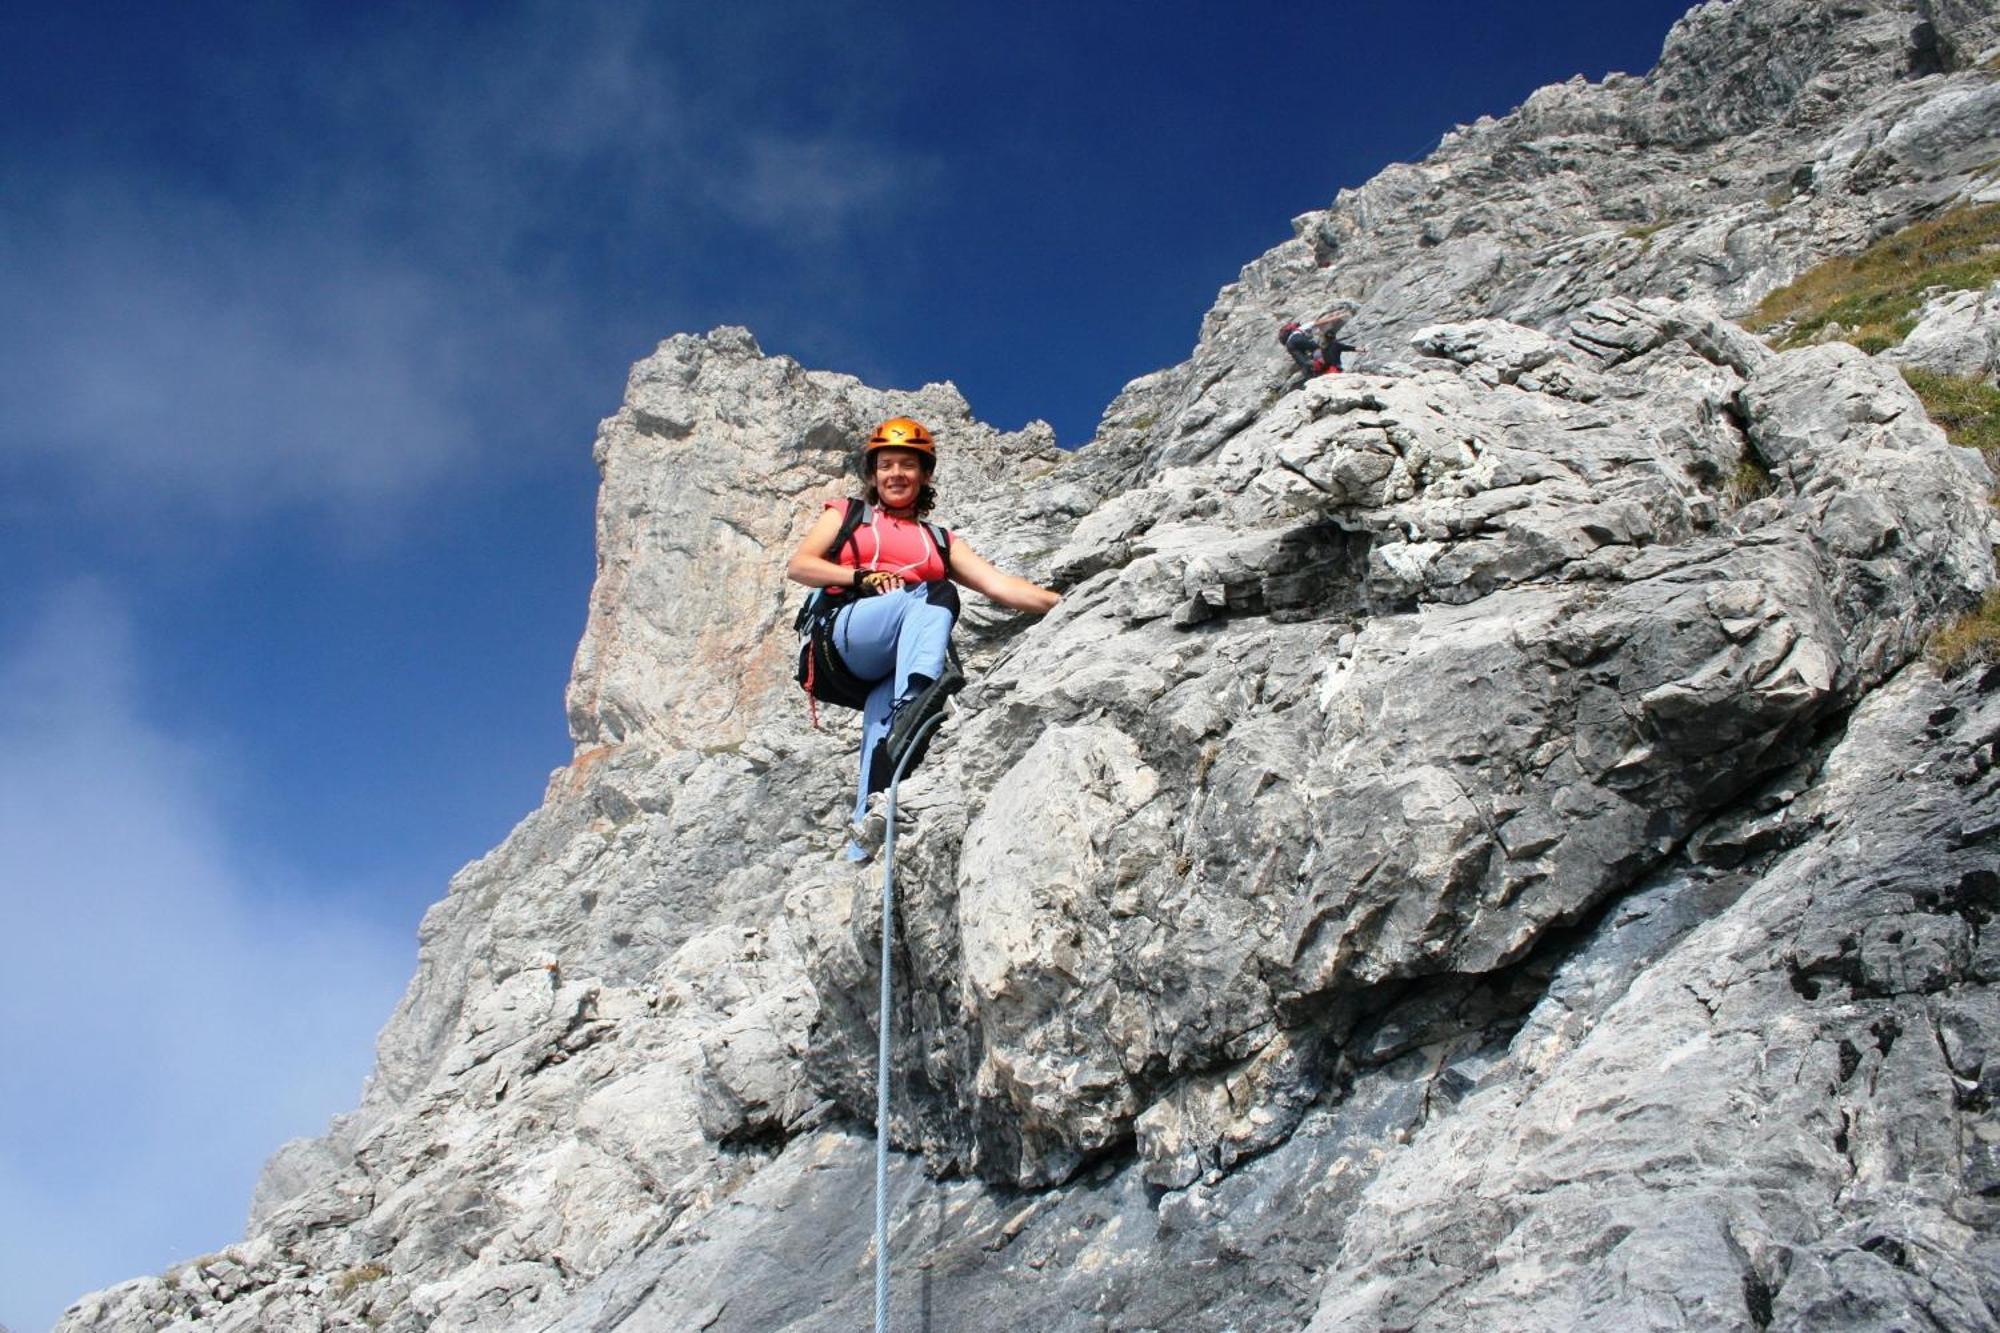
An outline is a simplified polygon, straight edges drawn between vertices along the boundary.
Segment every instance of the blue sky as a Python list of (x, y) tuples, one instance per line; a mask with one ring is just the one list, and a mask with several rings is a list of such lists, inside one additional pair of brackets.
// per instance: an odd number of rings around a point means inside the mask
[(415, 963), (415, 923), (454, 869), (501, 839), (569, 754), (560, 701), (591, 578), (592, 431), (617, 405), (627, 366), (670, 333), (743, 322), (769, 350), (897, 387), (948, 378), (1002, 428), (1043, 416), (1076, 445), (1125, 380), (1185, 357), (1215, 291), (1308, 211), (1392, 161), (1422, 157), (1453, 124), (1508, 110), (1543, 82), (1650, 67), (1680, 0), (1327, 5), (936, 5), (450, 4), (93, 4), (12, 8), (0, 30), (0, 904), (13, 963), (0, 986), (0, 1322), (46, 1328), (72, 1296), (235, 1239), (262, 1158), (355, 1102), (373, 1041)]

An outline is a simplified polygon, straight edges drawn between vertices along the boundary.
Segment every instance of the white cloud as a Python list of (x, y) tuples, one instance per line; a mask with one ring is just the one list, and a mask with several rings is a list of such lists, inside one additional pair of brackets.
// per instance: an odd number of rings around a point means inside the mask
[(0, 334), (0, 451), (56, 459), (121, 508), (164, 500), (230, 516), (305, 503), (363, 510), (408, 499), (476, 450), (474, 421), (455, 400), (461, 383), (460, 340), (449, 298), (434, 278), (369, 257), (333, 237), (286, 237), (211, 203), (181, 197), (143, 212), (114, 184), (78, 185), (45, 217), (16, 226), (4, 253), (6, 303), (19, 312)]
[(882, 151), (864, 143), (818, 140), (764, 134), (750, 137), (742, 146), (742, 159), (733, 171), (721, 174), (714, 187), (720, 207), (738, 220), (783, 236), (820, 244), (832, 242), (873, 220), (907, 219), (922, 209), (924, 188), (936, 172), (918, 160)]
[(244, 879), (214, 798), (219, 757), (148, 722), (134, 702), (134, 659), (121, 610), (95, 585), (75, 584), (58, 594), (33, 630), (0, 661), (0, 932), (9, 952), (0, 980), (0, 1198), (0, 1319), (18, 1328), (46, 1327), (76, 1295), (218, 1248), (240, 1235), (258, 1166), (285, 1138), (320, 1132), (329, 1116), (356, 1103), (373, 1042), (414, 962), (414, 942), (402, 931), (367, 922), (325, 897), (279, 896)]
[[(902, 211), (937, 169), (840, 120), (796, 126), (775, 109), (770, 82), (805, 50), (795, 24), (665, 19), (649, 6), (523, 4), (465, 19), (374, 25), (337, 62), (245, 61), (193, 46), (166, 53), (243, 117), (242, 126), (189, 133), (180, 158), (123, 159), (75, 140), (11, 166), (0, 225), (0, 465), (32, 463), (80, 514), (251, 517), (285, 511), (330, 513), (345, 523), (391, 528), (458, 478), (508, 463), (495, 435), (520, 448), (521, 421), (560, 408), (575, 433), (549, 428), (545, 447), (582, 457), (603, 401), (579, 402), (580, 382), (614, 392), (620, 369), (598, 332), (608, 323), (649, 325), (635, 355), (680, 323), (707, 320), (687, 305), (739, 301), (742, 291), (713, 295), (715, 274), (743, 271), (737, 287), (816, 292), (850, 268), (850, 242)], [(645, 292), (620, 285), (645, 268)]]

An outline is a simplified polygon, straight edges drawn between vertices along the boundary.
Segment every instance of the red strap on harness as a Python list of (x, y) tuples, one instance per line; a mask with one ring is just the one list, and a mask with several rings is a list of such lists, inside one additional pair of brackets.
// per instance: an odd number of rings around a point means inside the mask
[(809, 717), (813, 729), (817, 731), (820, 727), (817, 712), (817, 702), (814, 686), (817, 654), (814, 650), (814, 645), (809, 641), (806, 649), (807, 661), (807, 670), (806, 679), (802, 687), (808, 695)]

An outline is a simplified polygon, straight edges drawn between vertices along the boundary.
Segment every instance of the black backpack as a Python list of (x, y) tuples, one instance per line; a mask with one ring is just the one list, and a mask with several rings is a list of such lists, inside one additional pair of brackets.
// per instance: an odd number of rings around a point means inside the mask
[[(877, 682), (860, 680), (850, 672), (831, 643), (831, 626), (839, 610), (850, 603), (852, 593), (823, 588), (811, 591), (794, 622), (801, 639), (796, 680), (809, 696), (817, 725), (816, 705), (820, 703), (859, 710), (865, 706), (867, 696)], [(840, 530), (824, 554), (827, 559), (836, 560), (841, 549), (855, 539), (855, 533), (871, 518), (871, 507), (862, 499), (849, 497)], [(940, 524), (924, 523), (949, 570), (951, 536)]]

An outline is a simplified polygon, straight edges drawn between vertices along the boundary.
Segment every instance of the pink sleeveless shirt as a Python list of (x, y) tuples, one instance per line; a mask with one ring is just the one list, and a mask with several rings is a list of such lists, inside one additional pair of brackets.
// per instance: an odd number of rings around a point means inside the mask
[[(851, 541), (843, 544), (835, 556), (836, 562), (844, 566), (872, 571), (893, 571), (914, 582), (931, 582), (944, 579), (947, 575), (944, 559), (929, 531), (920, 521), (899, 518), (872, 507), (869, 520), (856, 528)], [(846, 500), (830, 500), (826, 506), (845, 514)]]

